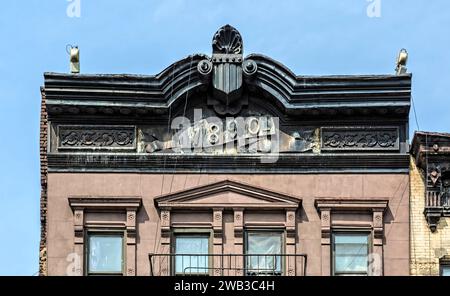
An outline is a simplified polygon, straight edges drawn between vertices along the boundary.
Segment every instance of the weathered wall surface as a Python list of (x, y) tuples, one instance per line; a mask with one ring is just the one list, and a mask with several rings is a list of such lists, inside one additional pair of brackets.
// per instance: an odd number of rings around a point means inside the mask
[(410, 170), (410, 178), (411, 190), (410, 194), (411, 206), (411, 218), (411, 275), (422, 275), (426, 276), (435, 275), (439, 275), (439, 259), (443, 256), (450, 254), (450, 227), (447, 226), (450, 224), (450, 218), (446, 218), (442, 217), (439, 221), (437, 229), (434, 233), (430, 230), (423, 212), (425, 208), (425, 185), (424, 174), (415, 164), (411, 159)]
[[(332, 198), (345, 200), (358, 199), (389, 199), (388, 208), (384, 215), (385, 238), (383, 247), (384, 259), (384, 275), (409, 275), (409, 176), (405, 174), (270, 174), (257, 175), (191, 174), (179, 174), (93, 173), (48, 173), (48, 204), (47, 223), (48, 237), (48, 275), (65, 275), (70, 262), (66, 260), (68, 255), (74, 251), (74, 219), (72, 210), (69, 205), (68, 198), (76, 196), (127, 197), (142, 197), (142, 206), (137, 214), (136, 275), (149, 275), (148, 253), (158, 253), (160, 234), (160, 218), (153, 199), (161, 195), (215, 182), (228, 179), (295, 196), (302, 199), (302, 205), (298, 211), (296, 247), (296, 252), (308, 254), (307, 275), (322, 275), (322, 258), (329, 258), (329, 254), (321, 254), (321, 220), (313, 202), (318, 198)], [(232, 230), (229, 226), (232, 222), (234, 216), (224, 213), (224, 235), (232, 237)], [(413, 213), (419, 211), (420, 204), (414, 203)], [(225, 249), (232, 244), (229, 240), (225, 240)], [(423, 232), (427, 231), (425, 222), (423, 222)], [(415, 258), (419, 258), (418, 253), (414, 253)], [(417, 222), (414, 227), (418, 227)]]

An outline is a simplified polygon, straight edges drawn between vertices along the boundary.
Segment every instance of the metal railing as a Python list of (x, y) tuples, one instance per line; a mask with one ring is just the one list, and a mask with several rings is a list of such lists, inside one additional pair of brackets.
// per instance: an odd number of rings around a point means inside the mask
[(150, 276), (157, 276), (194, 275), (213, 276), (306, 276), (307, 256), (304, 254), (174, 254), (149, 254), (150, 268)]
[(427, 191), (426, 194), (426, 207), (450, 207), (450, 193), (445, 191)]

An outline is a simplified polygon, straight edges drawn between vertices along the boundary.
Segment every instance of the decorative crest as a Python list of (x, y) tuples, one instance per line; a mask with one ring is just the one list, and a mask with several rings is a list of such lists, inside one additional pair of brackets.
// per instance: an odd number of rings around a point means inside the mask
[(238, 30), (231, 26), (227, 24), (219, 29), (214, 35), (212, 42), (213, 53), (232, 54), (243, 54), (243, 43), (242, 38)]

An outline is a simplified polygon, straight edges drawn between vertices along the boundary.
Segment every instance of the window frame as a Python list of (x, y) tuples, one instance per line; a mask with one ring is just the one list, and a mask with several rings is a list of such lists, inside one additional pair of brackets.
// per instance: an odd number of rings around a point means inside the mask
[[(280, 251), (281, 263), (280, 269), (281, 275), (285, 275), (285, 273), (284, 269), (286, 264), (286, 260), (285, 256), (282, 256), (285, 254), (286, 246), (285, 229), (269, 229), (265, 228), (263, 229), (257, 229), (251, 228), (249, 229), (245, 229), (244, 242), (244, 247), (243, 251), (244, 259), (244, 275), (247, 276), (254, 276), (252, 275), (248, 275), (247, 272), (248, 248), (249, 244), (248, 239), (249, 234), (256, 233), (271, 233), (280, 235), (281, 239), (281, 247)], [(256, 276), (266, 275), (262, 273), (263, 274), (257, 274)]]
[[(126, 256), (126, 234), (124, 230), (110, 229), (90, 229), (85, 232), (85, 255), (84, 262), (86, 267), (84, 272), (85, 276), (100, 276), (104, 275), (109, 276), (125, 276)], [(90, 250), (90, 236), (94, 236), (113, 237), (120, 236), (122, 240), (122, 250), (121, 271), (119, 272), (114, 271), (112, 272), (91, 272), (89, 264)]]
[(450, 271), (450, 256), (445, 256), (439, 260), (439, 276), (444, 276), (443, 273), (444, 273), (444, 269), (449, 269)]
[[(176, 228), (172, 230), (171, 239), (171, 253), (173, 254), (172, 259), (170, 264), (171, 266), (171, 276), (208, 276), (212, 274), (213, 268), (213, 253), (213, 243), (212, 245), (213, 232), (211, 229), (191, 228)], [(189, 237), (193, 237), (197, 236), (198, 237), (208, 237), (208, 254), (207, 258), (208, 260), (207, 264), (208, 268), (204, 273), (188, 273), (190, 274), (177, 273), (176, 268), (176, 260), (177, 256), (176, 249), (176, 237)]]
[(439, 206), (445, 207), (450, 205), (450, 172), (446, 172), (442, 174), (441, 179), (441, 189), (440, 189), (442, 196), (441, 205)]
[(331, 268), (332, 276), (369, 276), (369, 262), (367, 262), (367, 272), (336, 272), (336, 258), (335, 249), (336, 245), (335, 240), (336, 235), (351, 235), (355, 236), (360, 235), (360, 236), (365, 235), (367, 238), (367, 258), (373, 249), (372, 236), (372, 232), (369, 230), (333, 230), (331, 234)]

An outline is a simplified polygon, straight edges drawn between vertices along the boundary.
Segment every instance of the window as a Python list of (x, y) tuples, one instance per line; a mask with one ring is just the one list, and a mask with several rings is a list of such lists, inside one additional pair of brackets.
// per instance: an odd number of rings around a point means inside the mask
[(440, 275), (443, 276), (450, 276), (450, 259), (447, 255), (443, 261), (441, 258), (440, 267)]
[(282, 271), (282, 261), (281, 256), (276, 256), (282, 254), (282, 233), (261, 231), (259, 232), (248, 232), (246, 239), (246, 275), (281, 275)]
[(206, 275), (209, 271), (209, 259), (208, 255), (209, 251), (209, 235), (201, 235), (194, 234), (190, 235), (175, 235), (175, 273), (178, 275), (192, 275), (196, 274), (201, 275)]
[(355, 233), (351, 234), (347, 233), (333, 233), (333, 275), (368, 275), (368, 264), (369, 242), (369, 235), (365, 233)]
[(450, 265), (443, 265), (441, 268), (441, 276), (450, 276)]
[(111, 234), (88, 234), (88, 240), (87, 263), (88, 267), (87, 269), (88, 275), (103, 274), (115, 274), (122, 275), (123, 269), (123, 235)]

